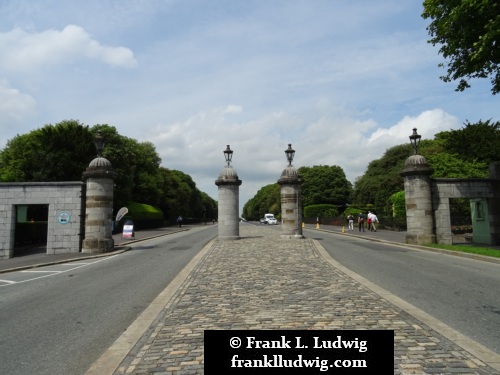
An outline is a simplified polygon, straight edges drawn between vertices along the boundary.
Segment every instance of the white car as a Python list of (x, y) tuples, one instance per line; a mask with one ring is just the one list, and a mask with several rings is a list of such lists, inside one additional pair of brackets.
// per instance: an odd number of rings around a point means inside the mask
[(274, 216), (273, 214), (265, 214), (264, 217), (264, 222), (265, 224), (276, 225), (278, 224), (277, 220)]

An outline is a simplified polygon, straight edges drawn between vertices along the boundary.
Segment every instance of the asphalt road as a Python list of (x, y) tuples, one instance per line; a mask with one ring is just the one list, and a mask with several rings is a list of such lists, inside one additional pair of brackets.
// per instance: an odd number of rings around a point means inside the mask
[(498, 290), (500, 283), (500, 265), (448, 255), (416, 250), (327, 233), (307, 230), (303, 232), (308, 237), (318, 239), (331, 256), (344, 266), (452, 327), (456, 330), (482, 344), (500, 354), (500, 294)]
[[(217, 227), (203, 227), (135, 244), (132, 250), (117, 256), (72, 263), (64, 266), (46, 267), (27, 272), (15, 272), (2, 276), (11, 278), (13, 284), (0, 287), (0, 354), (0, 375), (84, 374), (87, 369), (123, 332), (206, 243), (217, 235)], [(327, 251), (340, 263), (498, 353), (500, 346), (500, 300), (498, 290), (500, 275), (500, 265), (427, 252), (421, 252), (399, 247), (316, 231), (304, 230), (306, 237), (318, 239)], [(280, 226), (271, 227), (280, 231)]]
[(52, 266), (25, 272), (16, 272), (3, 275), (2, 279), (11, 278), (13, 283), (0, 288), (0, 374), (5, 375), (73, 375), (84, 374), (91, 365), (130, 325), (139, 315), (201, 249), (208, 242), (217, 235), (217, 227), (201, 226), (187, 231), (133, 244), (132, 249), (120, 255), (72, 263), (64, 266)]

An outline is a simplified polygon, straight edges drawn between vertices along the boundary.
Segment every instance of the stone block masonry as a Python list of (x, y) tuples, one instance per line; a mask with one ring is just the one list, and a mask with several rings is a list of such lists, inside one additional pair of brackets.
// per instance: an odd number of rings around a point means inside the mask
[(82, 217), (84, 210), (85, 184), (81, 182), (43, 182), (23, 183), (0, 183), (0, 258), (11, 258), (14, 253), (14, 240), (16, 224), (16, 205), (48, 205), (47, 242), (47, 254), (76, 253), (80, 251), (82, 238)]

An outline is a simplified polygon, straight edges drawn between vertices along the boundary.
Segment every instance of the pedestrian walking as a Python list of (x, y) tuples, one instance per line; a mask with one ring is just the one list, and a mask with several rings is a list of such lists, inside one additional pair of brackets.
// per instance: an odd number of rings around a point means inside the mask
[(181, 216), (178, 216), (177, 221), (179, 227), (183, 226), (182, 225), (182, 222), (183, 220)]
[(371, 225), (370, 230), (375, 232), (377, 231), (376, 228), (375, 223), (378, 223), (379, 221), (377, 216), (375, 215), (377, 214), (372, 213), (371, 216)]
[(352, 214), (349, 214), (347, 218), (348, 222), (348, 229), (351, 231), (353, 231), (353, 228), (354, 218)]
[(360, 233), (362, 230), (363, 232), (365, 231), (364, 224), (365, 217), (363, 213), (359, 213), (358, 218), (358, 225)]

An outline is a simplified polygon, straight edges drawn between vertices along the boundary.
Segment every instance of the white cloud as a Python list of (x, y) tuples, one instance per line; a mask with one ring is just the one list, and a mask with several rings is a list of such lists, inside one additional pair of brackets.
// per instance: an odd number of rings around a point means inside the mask
[(26, 128), (26, 121), (32, 120), (36, 114), (37, 107), (36, 102), (31, 96), (23, 93), (16, 89), (12, 88), (5, 82), (0, 82), (0, 141), (3, 145), (7, 140), (6, 135), (11, 134), (14, 128), (16, 132), (20, 132)]
[(16, 71), (29, 71), (42, 66), (72, 62), (78, 59), (84, 58), (102, 61), (109, 65), (130, 68), (135, 67), (137, 63), (131, 50), (124, 47), (114, 47), (104, 46), (94, 39), (81, 27), (74, 25), (68, 25), (62, 30), (48, 30), (38, 33), (30, 33), (20, 28), (16, 28), (9, 32), (0, 34), (0, 48), (2, 52), (0, 59), (0, 64), (4, 69)]
[(443, 131), (457, 128), (461, 125), (458, 118), (445, 112), (441, 109), (426, 110), (416, 117), (406, 116), (395, 125), (387, 129), (379, 128), (371, 135), (368, 141), (369, 145), (380, 145), (387, 148), (387, 146), (396, 142), (402, 143), (407, 141), (409, 136), (409, 129), (417, 128), (419, 134), (424, 138), (432, 139), (436, 133)]
[[(243, 107), (230, 105), (203, 112), (189, 118), (182, 122), (159, 126), (151, 130), (148, 139), (156, 145), (165, 167), (184, 171), (192, 176), (200, 189), (210, 194), (217, 199), (214, 181), (225, 165), (223, 151), (229, 143), (233, 152), (233, 165), (243, 183), (240, 189), (241, 204), (246, 203), (262, 187), (276, 182), (287, 163), (284, 152), (289, 142), (296, 151), (294, 166), (337, 165), (343, 169), (348, 179), (353, 183), (357, 177), (362, 175), (370, 161), (381, 157), (387, 148), (409, 142), (413, 127), (417, 127), (423, 138), (432, 139), (437, 132), (460, 126), (458, 119), (440, 109), (426, 111), (414, 117), (406, 116), (396, 124), (388, 128), (382, 128), (372, 119), (358, 119), (356, 114), (322, 101), (314, 111), (299, 113), (272, 113), (247, 121), (240, 121), (246, 115)], [(239, 108), (236, 112), (228, 115), (230, 108)]]
[(4, 84), (0, 83), (0, 113), (2, 114), (0, 117), (6, 117), (10, 118), (14, 120), (21, 120), (24, 113), (32, 113), (36, 107), (35, 100), (31, 96), (21, 93), (19, 90), (11, 88)]

